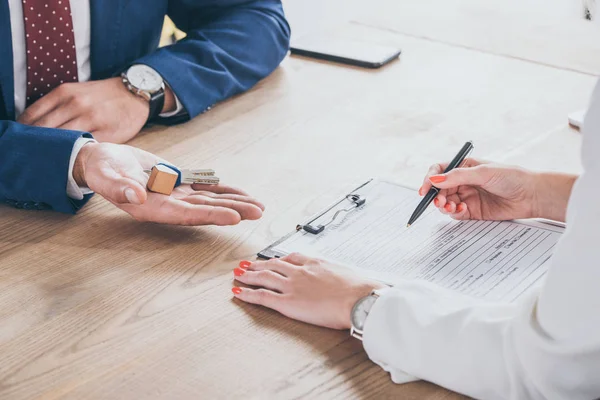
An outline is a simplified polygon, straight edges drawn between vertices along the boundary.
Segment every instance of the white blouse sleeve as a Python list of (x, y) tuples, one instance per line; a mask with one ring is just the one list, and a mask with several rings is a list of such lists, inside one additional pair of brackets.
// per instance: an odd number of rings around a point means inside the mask
[(407, 281), (385, 291), (373, 307), (365, 324), (364, 345), (370, 358), (391, 373), (393, 381), (404, 382), (408, 375), (433, 382), (460, 393), (483, 399), (600, 399), (600, 84), (595, 90), (584, 126), (583, 161), (584, 170), (573, 190), (567, 214), (568, 227), (556, 248), (543, 286), (528, 298), (516, 304), (483, 304), (425, 282)]

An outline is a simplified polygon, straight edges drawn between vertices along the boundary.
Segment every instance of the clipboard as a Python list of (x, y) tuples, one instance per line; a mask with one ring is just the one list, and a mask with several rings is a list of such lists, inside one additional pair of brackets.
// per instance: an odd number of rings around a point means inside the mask
[(295, 251), (329, 260), (348, 267), (360, 275), (392, 285), (399, 279), (423, 279), (484, 300), (513, 302), (538, 282), (545, 273), (554, 248), (564, 230), (564, 225), (553, 221), (531, 220), (501, 221), (457, 221), (441, 214), (432, 207), (409, 229), (404, 225), (420, 198), (414, 189), (392, 182), (370, 179), (303, 223), (297, 225), (294, 230), (258, 253), (260, 259), (281, 258)]
[[(284, 236), (256, 254), (259, 259), (265, 260), (284, 257), (286, 254), (276, 251), (276, 247), (298, 233), (305, 232), (315, 235), (321, 234), (329, 225), (339, 221), (342, 215), (367, 206), (368, 197), (358, 192), (373, 182), (377, 182), (377, 179), (371, 178), (351, 191), (345, 196), (331, 204), (323, 210), (313, 215), (303, 223), (298, 224), (295, 230)], [(566, 228), (566, 223), (545, 219), (541, 219), (521, 220), (516, 220), (513, 222), (539, 227), (546, 225), (564, 229)], [(325, 221), (320, 221), (323, 217), (333, 212), (333, 216)], [(397, 185), (410, 190), (415, 190), (406, 186)]]
[[(275, 250), (276, 247), (287, 240), (294, 235), (302, 231), (317, 235), (324, 231), (326, 227), (339, 220), (338, 218), (343, 214), (365, 206), (367, 198), (357, 192), (375, 180), (372, 178), (367, 181), (356, 188), (342, 198), (327, 207), (322, 211), (310, 217), (306, 222), (298, 224), (295, 230), (284, 236), (256, 254), (259, 259), (267, 260), (273, 258), (279, 258), (286, 255)], [(317, 223), (322, 218), (330, 212), (334, 212), (332, 218), (323, 223)]]

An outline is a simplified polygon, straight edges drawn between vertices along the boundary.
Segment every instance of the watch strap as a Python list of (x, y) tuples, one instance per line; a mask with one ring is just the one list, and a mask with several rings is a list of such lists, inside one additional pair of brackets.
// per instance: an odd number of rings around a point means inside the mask
[(162, 111), (164, 105), (165, 97), (165, 92), (164, 87), (153, 94), (152, 95), (149, 102), (150, 109), (149, 113), (148, 122), (152, 121), (159, 116)]

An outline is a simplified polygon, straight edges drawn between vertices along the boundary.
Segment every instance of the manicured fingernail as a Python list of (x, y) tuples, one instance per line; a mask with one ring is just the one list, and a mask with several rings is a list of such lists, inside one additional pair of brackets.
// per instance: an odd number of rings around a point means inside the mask
[(124, 192), (125, 196), (127, 199), (129, 203), (138, 205), (141, 204), (139, 199), (137, 195), (133, 189), (131, 188), (127, 188)]
[(446, 211), (450, 212), (452, 211), (452, 207), (450, 203), (449, 203), (447, 204), (446, 204), (444, 208), (445, 208)]
[(446, 176), (444, 175), (434, 175), (429, 178), (430, 181), (435, 184), (436, 183), (441, 183), (445, 181), (446, 180)]
[(242, 291), (243, 290), (239, 287), (234, 287), (230, 290), (236, 295), (239, 295)]
[(465, 205), (464, 203), (460, 203), (457, 207), (456, 211), (459, 212), (463, 212), (465, 209)]
[(239, 263), (239, 267), (244, 269), (248, 269), (250, 267), (251, 263), (252, 262), (244, 260)]
[(437, 197), (434, 199), (434, 203), (436, 207), (439, 207), (439, 199)]
[(242, 276), (246, 271), (244, 269), (240, 268), (235, 268), (233, 271), (235, 276)]

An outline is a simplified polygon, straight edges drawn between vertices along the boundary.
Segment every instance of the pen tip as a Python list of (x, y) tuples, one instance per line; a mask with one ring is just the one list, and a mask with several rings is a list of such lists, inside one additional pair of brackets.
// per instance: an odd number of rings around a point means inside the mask
[(407, 228), (409, 228), (411, 225), (412, 224), (407, 224)]

